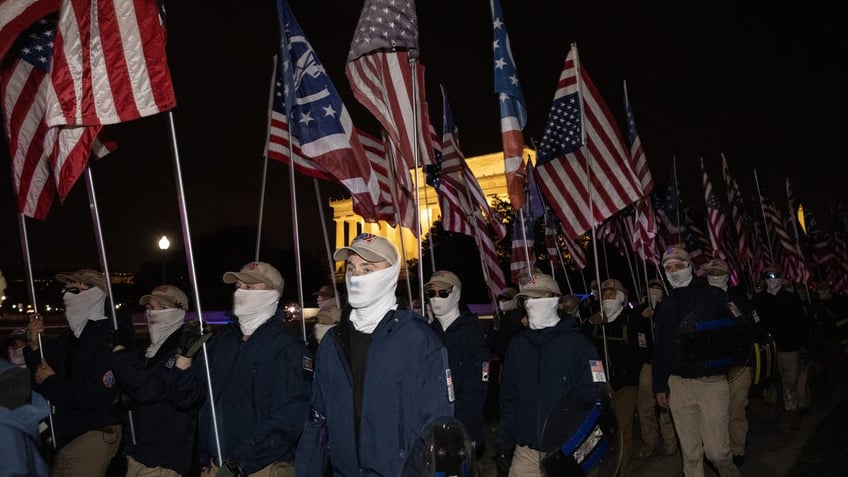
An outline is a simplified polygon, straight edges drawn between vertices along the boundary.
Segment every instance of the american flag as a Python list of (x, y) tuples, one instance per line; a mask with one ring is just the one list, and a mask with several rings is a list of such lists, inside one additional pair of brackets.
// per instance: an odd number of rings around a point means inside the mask
[(515, 210), (522, 208), (525, 199), (524, 190), (523, 128), (526, 126), (527, 116), (523, 92), (518, 77), (517, 70), (511, 49), (500, 0), (490, 0), (494, 37), (493, 45), (494, 59), (494, 88), (498, 96), (507, 188), (511, 204)]
[(4, 57), (20, 34), (37, 21), (58, 10), (59, 6), (59, 2), (55, 0), (3, 0), (0, 4), (0, 58)]
[(834, 245), (828, 235), (827, 231), (821, 227), (810, 209), (805, 207), (804, 212), (807, 242), (814, 262), (819, 265), (826, 265), (836, 261), (837, 257), (834, 250)]
[(545, 221), (545, 244), (547, 253), (552, 267), (557, 267), (561, 265), (556, 220), (554, 214), (549, 212), (544, 215)]
[[(409, 191), (413, 190), (407, 178), (400, 172), (415, 168), (414, 153), (416, 149), (420, 152), (420, 166), (434, 163), (432, 143), (429, 134), (429, 119), (426, 107), (423, 65), (412, 68), (411, 61), (418, 57), (418, 26), (414, 2), (410, 0), (401, 2), (394, 0), (366, 0), (356, 28), (347, 59), (346, 74), (356, 99), (368, 109), (379, 121), (396, 149), (397, 177)], [(417, 89), (417, 98), (412, 92)]]
[[(0, 73), (2, 84), (3, 112), (19, 212), (27, 216), (44, 220), (58, 191), (63, 199), (87, 165), (100, 127), (49, 127), (45, 120), (46, 109), (51, 99), (56, 99), (49, 73), (54, 43), (55, 24), (52, 18), (37, 21), (25, 30), (11, 49), (12, 53), (4, 59)], [(104, 153), (102, 146), (98, 145), (97, 152)]]
[[(563, 239), (563, 243), (568, 253), (571, 257), (576, 267), (581, 270), (585, 269), (588, 263), (586, 257), (585, 251), (582, 246), (574, 240), (564, 235)], [(564, 232), (562, 229), (562, 224), (560, 224), (560, 229)]]
[(531, 275), (536, 265), (535, 246), (535, 220), (528, 216), (524, 215), (524, 209), (519, 209), (515, 214), (513, 225), (510, 268), (512, 282), (518, 283), (520, 275)]
[(546, 208), (536, 178), (536, 173), (532, 162), (528, 161), (525, 168), (526, 200), (525, 209), (528, 216), (535, 220), (546, 214)]
[(723, 239), (726, 225), (726, 221), (724, 209), (715, 192), (705, 168), (703, 158), (700, 158), (700, 164), (702, 175), (702, 182), (705, 198), (707, 214), (707, 222), (710, 242), (713, 252), (713, 258), (726, 259), (726, 254), (722, 251)]
[(54, 63), (51, 73), (58, 100), (48, 111), (47, 118), (48, 125), (103, 125), (130, 121), (172, 109), (176, 104), (165, 48), (165, 33), (158, 4), (154, 1), (120, 0), (63, 0), (58, 25), (54, 54)]
[(576, 45), (572, 47), (563, 68), (538, 153), (537, 171), (540, 187), (562, 224), (568, 238), (574, 238), (641, 197), (641, 187), (628, 152), (614, 120), (584, 68), (579, 67)]
[(632, 238), (632, 248), (642, 260), (658, 264), (658, 254), (654, 242), (657, 231), (656, 218), (649, 197), (654, 187), (654, 183), (643, 147), (635, 125), (635, 120), (629, 100), (625, 83), (624, 89), (625, 109), (628, 127), (628, 141), (630, 145), (630, 151), (636, 173), (639, 178), (644, 196), (637, 202), (635, 208), (634, 231)]
[(642, 146), (640, 138), (636, 128), (635, 120), (629, 100), (625, 82), (625, 90), (624, 103), (628, 129), (628, 141), (630, 145), (630, 151), (636, 173), (640, 181), (643, 193), (647, 196), (653, 190), (654, 184), (653, 178), (649, 168), (646, 156)]
[(340, 182), (351, 194), (358, 213), (368, 221), (379, 221), (378, 211), (381, 194), (378, 177), (374, 172), (347, 110), (323, 66), (285, 0), (277, 0), (282, 41), (281, 58), (277, 70), (279, 81), (275, 82), (273, 114), (292, 119), (288, 125), (302, 155), (314, 161), (336, 181)]
[(742, 195), (736, 180), (730, 175), (729, 170), (725, 156), (722, 153), (722, 173), (724, 182), (734, 230), (738, 248), (737, 248), (740, 261), (744, 263), (752, 257), (751, 247), (749, 245), (749, 235), (745, 220), (747, 213)]
[(768, 195), (766, 189), (762, 188), (760, 194), (760, 201), (763, 213), (769, 233), (769, 239), (771, 240), (773, 257), (780, 266), (784, 277), (796, 283), (808, 283), (811, 279), (811, 275), (798, 249), (787, 231), (782, 215)]

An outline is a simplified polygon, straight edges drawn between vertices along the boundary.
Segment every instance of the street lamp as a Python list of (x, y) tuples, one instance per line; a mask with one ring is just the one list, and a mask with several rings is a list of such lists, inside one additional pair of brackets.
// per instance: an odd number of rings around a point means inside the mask
[(166, 284), (166, 253), (170, 245), (170, 242), (167, 236), (163, 235), (158, 242), (158, 246), (162, 253), (162, 284)]

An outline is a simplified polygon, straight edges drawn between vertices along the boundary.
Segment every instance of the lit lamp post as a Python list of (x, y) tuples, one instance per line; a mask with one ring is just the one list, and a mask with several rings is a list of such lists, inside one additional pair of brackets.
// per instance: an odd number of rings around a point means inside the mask
[(166, 284), (166, 253), (170, 245), (170, 242), (167, 236), (163, 235), (158, 242), (158, 246), (162, 253), (162, 284)]

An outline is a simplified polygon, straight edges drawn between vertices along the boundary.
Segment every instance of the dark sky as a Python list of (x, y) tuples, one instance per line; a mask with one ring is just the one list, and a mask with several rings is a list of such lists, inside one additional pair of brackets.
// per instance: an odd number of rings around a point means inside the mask
[[(821, 218), (829, 200), (844, 200), (844, 150), (848, 45), (842, 31), (844, 18), (833, 5), (797, 8), (771, 3), (724, 1), (704, 2), (503, 0), (504, 15), (530, 115), (524, 141), (539, 140), (569, 43), (577, 42), (582, 62), (623, 126), (622, 81), (626, 79), (639, 131), (656, 181), (664, 185), (676, 156), (682, 192), (694, 209), (704, 209), (697, 158), (705, 157), (714, 185), (721, 190), (720, 153), (724, 153), (747, 198), (755, 192), (753, 169), (782, 205), (784, 178), (789, 177)], [(168, 1), (169, 59), (179, 104), (174, 112), (191, 232), (196, 237), (226, 225), (256, 225), (272, 59), (279, 44), (274, 1)], [(172, 159), (165, 114), (109, 128), (120, 148), (92, 167), (110, 269), (131, 271), (160, 255), (155, 243), (163, 233), (182, 241)], [(427, 68), (427, 88), (433, 122), (440, 128), (439, 82), (447, 87), (466, 156), (500, 150), (499, 118), (492, 83), (491, 19), (488, 0), (418, 0), (422, 62)], [(291, 7), (358, 125), (375, 135), (380, 131), (376, 123), (352, 97), (344, 74), (345, 58), (362, 2), (350, 0), (290, 0)], [(33, 268), (74, 268), (99, 264), (84, 182), (79, 181), (64, 204), (56, 204), (45, 222), (27, 221)], [(292, 243), (288, 169), (274, 162), (269, 167), (264, 233), (276, 248), (290, 248)], [(19, 266), (22, 258), (8, 166), (0, 169), (0, 269)], [(299, 176), (296, 188), (304, 249), (322, 243), (312, 180)], [(323, 196), (342, 196), (340, 188), (322, 182)], [(245, 262), (253, 256), (253, 250), (244, 250)]]

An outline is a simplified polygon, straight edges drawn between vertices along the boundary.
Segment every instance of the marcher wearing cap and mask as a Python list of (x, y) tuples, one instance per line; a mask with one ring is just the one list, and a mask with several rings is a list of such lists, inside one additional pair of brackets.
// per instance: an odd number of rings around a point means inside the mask
[(316, 315), (316, 322), (313, 328), (314, 343), (310, 339), (310, 349), (315, 350), (323, 337), (329, 329), (338, 323), (341, 315), (341, 311), (337, 304), (334, 287), (331, 285), (323, 285), (314, 295), (319, 309)]
[(655, 310), (664, 297), (664, 284), (661, 279), (655, 278), (648, 282), (647, 296), (645, 302), (635, 307), (632, 313), (637, 319), (631, 321), (635, 326), (639, 356), (642, 363), (639, 376), (639, 387), (637, 401), (637, 410), (643, 444), (637, 457), (644, 458), (650, 457), (656, 452), (660, 436), (662, 436), (662, 445), (659, 452), (666, 457), (677, 453), (677, 439), (669, 410), (663, 407), (658, 406), (653, 389), (653, 364), (655, 328), (654, 317)]
[(474, 444), (478, 457), (482, 454), (485, 448), (485, 436), (484, 409), (486, 401), (489, 376), (489, 349), (484, 340), (478, 316), (460, 303), (462, 288), (459, 278), (452, 272), (443, 270), (434, 272), (424, 287), (428, 305), (434, 317), (431, 327), (442, 340), (447, 351), (456, 400), (454, 404), (455, 417), (464, 425)]
[[(679, 439), (683, 462), (683, 469), (685, 477), (703, 477), (704, 455), (713, 463), (721, 477), (740, 475), (730, 453), (728, 425), (729, 417), (729, 390), (726, 373), (731, 359), (701, 354), (706, 347), (711, 354), (710, 346), (702, 347), (703, 341), (713, 338), (714, 324), (723, 325), (732, 317), (728, 309), (726, 292), (710, 285), (702, 278), (694, 276), (692, 263), (687, 252), (680, 247), (671, 246), (662, 255), (662, 265), (672, 290), (655, 310), (655, 347), (653, 385), (658, 405), (670, 409)], [(732, 327), (722, 326), (719, 330), (732, 332)]]
[(226, 272), (223, 277), (224, 283), (237, 285), (233, 297), (233, 314), (238, 321), (228, 325), (208, 342), (207, 351), (222, 456), (218, 456), (212, 410), (208, 396), (205, 367), (201, 359), (196, 362), (181, 352), (176, 361), (175, 385), (181, 392), (172, 400), (179, 406), (202, 405), (199, 416), (199, 457), (203, 476), (249, 476), (294, 475), (293, 463), (297, 440), (308, 414), (312, 373), (312, 357), (302, 340), (285, 322), (278, 303), (283, 291), (283, 279), (276, 267), (264, 262), (250, 262), (236, 272)]
[[(611, 403), (620, 427), (623, 440), (622, 456), (618, 474), (622, 477), (631, 476), (632, 441), (633, 421), (636, 409), (639, 375), (642, 363), (640, 359), (637, 322), (638, 316), (633, 314), (628, 305), (626, 289), (618, 279), (608, 279), (601, 283), (601, 311), (591, 316), (589, 321), (592, 325), (591, 336), (609, 374), (609, 380), (612, 391)], [(610, 361), (606, 361), (605, 347)]]
[[(105, 311), (107, 296), (105, 275), (95, 270), (85, 269), (76, 272), (56, 275), (56, 280), (64, 284), (63, 297), (66, 318), (70, 329), (52, 342), (44, 343), (44, 360), (40, 356), (38, 336), (44, 329), (43, 320), (36, 316), (28, 325), (29, 347), (24, 352), (27, 365), (34, 374), (35, 390), (43, 395), (55, 409), (53, 419), (58, 452), (53, 463), (53, 475), (74, 475), (101, 476), (105, 474), (111, 460), (119, 449), (125, 412), (112, 405), (119, 397), (119, 388), (109, 364), (109, 336), (113, 328), (113, 321), (107, 318)], [(127, 322), (120, 325), (132, 330), (132, 325)]]
[(589, 339), (576, 328), (573, 320), (561, 320), (558, 311), (561, 293), (559, 286), (551, 276), (539, 273), (526, 278), (520, 284), (518, 296), (523, 300), (528, 317), (529, 329), (513, 338), (508, 347), (499, 395), (500, 417), (497, 439), (496, 463), (499, 471), (513, 477), (541, 476), (541, 436), (546, 419), (562, 396), (574, 386), (596, 383), (605, 387), (606, 383), (603, 367), (597, 351)]
[(800, 364), (800, 348), (808, 346), (809, 336), (809, 328), (805, 322), (801, 302), (797, 295), (784, 289), (780, 272), (775, 266), (768, 266), (763, 271), (762, 277), (766, 284), (766, 289), (758, 293), (752, 298), (751, 303), (756, 311), (762, 325), (774, 338), (777, 349), (777, 361), (782, 383), (786, 423), (790, 430), (798, 430), (800, 425), (799, 402), (806, 400), (802, 393), (805, 387), (799, 386)]
[[(740, 349), (744, 349), (745, 353), (737, 357), (728, 371), (729, 397), (729, 427), (730, 447), (734, 464), (740, 467), (744, 464), (745, 458), (748, 423), (746, 411), (750, 389), (752, 382), (752, 372), (750, 366), (750, 360), (746, 359), (751, 352), (753, 339), (745, 343), (739, 343)], [(737, 321), (738, 326), (743, 327), (749, 331), (744, 336), (753, 338), (753, 330), (755, 325), (756, 315), (743, 288), (737, 286), (733, 287), (729, 286), (729, 268), (726, 262), (720, 259), (712, 259), (704, 267), (708, 283), (723, 290), (728, 293), (728, 307)]]
[(348, 304), (344, 306), (340, 323), (326, 333), (317, 351), (311, 415), (304, 428), (297, 452), (297, 475), (322, 477), (329, 462), (335, 475), (380, 476), (399, 475), (406, 456), (427, 423), (435, 418), (453, 415), (454, 392), (451, 384), (447, 353), (438, 336), (431, 330), (422, 316), (398, 307), (395, 293), (401, 265), (399, 253), (387, 239), (366, 233), (356, 236), (348, 246), (337, 249), (332, 258), (345, 263)]
[(162, 285), (153, 289), (151, 293), (141, 297), (139, 304), (145, 306), (145, 314), (151, 343), (140, 357), (131, 347), (132, 335), (119, 331), (113, 333), (110, 363), (121, 389), (132, 398), (134, 417), (135, 443), (128, 443), (126, 450), (128, 476), (150, 475), (155, 472), (164, 477), (174, 477), (188, 474), (190, 468), (197, 420), (197, 407), (180, 408), (171, 401), (174, 394), (170, 385), (173, 379), (176, 356), (180, 348), (184, 317), (189, 304), (186, 294), (176, 286)]

